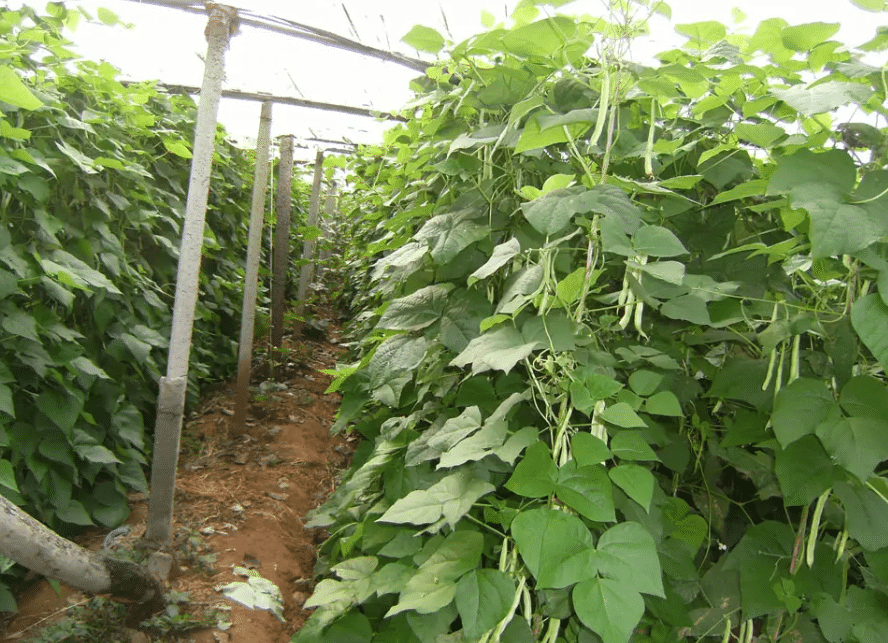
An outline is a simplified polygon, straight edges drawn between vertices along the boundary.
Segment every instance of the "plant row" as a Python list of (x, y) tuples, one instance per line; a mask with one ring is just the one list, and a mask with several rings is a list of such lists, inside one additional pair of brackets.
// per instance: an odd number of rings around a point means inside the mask
[[(332, 389), (344, 395), (336, 429), (358, 432), (365, 438), (343, 483), (308, 525), (329, 530), (318, 571), (323, 576), (306, 606), (318, 608), (293, 641), (614, 643), (687, 640), (876, 642), (888, 628), (888, 509), (888, 389), (886, 385), (888, 306), (888, 179), (885, 134), (872, 124), (836, 122), (833, 111), (850, 104), (877, 123), (885, 116), (884, 71), (862, 61), (863, 54), (888, 48), (883, 34), (854, 51), (831, 39), (839, 25), (764, 21), (751, 36), (732, 35), (718, 22), (677, 25), (687, 44), (659, 55), (655, 67), (627, 62), (626, 45), (643, 27), (631, 12), (669, 12), (664, 3), (613, 3), (611, 19), (542, 15), (533, 2), (523, 2), (508, 26), (487, 21), (488, 31), (449, 48), (449, 59), (417, 80), (407, 122), (389, 131), (383, 145), (365, 149), (349, 166), (355, 219), (349, 261), (355, 361), (338, 369)], [(417, 26), (404, 41), (437, 54), (446, 43), (434, 30)]]
[[(50, 2), (45, 15), (28, 7), (0, 10), (0, 492), (57, 531), (97, 524), (110, 529), (128, 517), (127, 491), (148, 491), (144, 471), (148, 462), (158, 379), (165, 371), (180, 240), (186, 200), (196, 108), (190, 96), (161, 94), (152, 83), (122, 83), (112, 65), (83, 60), (70, 50), (63, 33), (91, 15)], [(236, 357), (254, 155), (234, 147), (218, 128), (189, 375), (188, 404), (195, 402), (202, 382), (231, 375)], [(15, 607), (4, 584), (0, 610)], [(118, 22), (114, 14), (102, 9), (97, 16), (108, 25)], [(11, 573), (12, 561), (3, 561), (0, 571)]]

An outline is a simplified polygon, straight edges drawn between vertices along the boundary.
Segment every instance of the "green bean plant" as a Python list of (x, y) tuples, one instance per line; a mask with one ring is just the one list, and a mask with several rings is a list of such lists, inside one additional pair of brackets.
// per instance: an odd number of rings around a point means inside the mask
[[(196, 107), (191, 97), (163, 94), (151, 83), (123, 84), (111, 64), (84, 60), (71, 50), (64, 34), (81, 20), (97, 19), (114, 26), (118, 17), (103, 8), (96, 17), (51, 1), (43, 12), (26, 5), (17, 11), (0, 7), (0, 493), (54, 529), (66, 533), (90, 525), (115, 528), (129, 516), (126, 495), (129, 490), (148, 491), (144, 473), (149, 457), (158, 378), (165, 370), (182, 222), (184, 217)], [(251, 155), (233, 146), (218, 129), (190, 371), (189, 403), (196, 401), (202, 381), (230, 376), (235, 365), (253, 166)], [(5, 583), (0, 580), (0, 611), (16, 607)], [(0, 574), (15, 574), (11, 561), (0, 559)], [(296, 223), (302, 208), (294, 208)]]
[(888, 362), (888, 179), (885, 130), (886, 71), (868, 61), (888, 49), (888, 27), (855, 49), (832, 40), (840, 25), (766, 20), (749, 35), (734, 34), (717, 21), (675, 25), (687, 42), (646, 65), (630, 61), (628, 45), (653, 15), (670, 13), (663, 1), (613, 0), (605, 16), (561, 16), (551, 2), (520, 2), (507, 26), (484, 14), (486, 32), (452, 44), (431, 28), (416, 26), (403, 41), (441, 59), (414, 83), (415, 98), (380, 146), (364, 148), (349, 164), (351, 228), (344, 299), (352, 312), (353, 361), (338, 368), (331, 388), (344, 396), (335, 429), (356, 432), (365, 438), (343, 483), (308, 524), (328, 530), (309, 607), (318, 608), (293, 641), (566, 643), (812, 641), (876, 643), (888, 629), (888, 398), (884, 370)]

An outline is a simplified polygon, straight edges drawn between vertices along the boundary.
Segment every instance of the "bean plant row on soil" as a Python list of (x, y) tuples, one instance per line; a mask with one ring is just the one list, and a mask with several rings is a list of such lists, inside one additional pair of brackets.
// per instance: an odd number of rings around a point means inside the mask
[[(0, 330), (0, 493), (62, 533), (94, 524), (110, 530), (128, 517), (127, 491), (148, 491), (144, 473), (152, 445), (145, 428), (153, 426), (158, 377), (164, 374), (196, 111), (191, 97), (160, 94), (153, 83), (121, 84), (114, 66), (79, 59), (61, 33), (91, 15), (50, 2), (43, 13), (28, 7), (0, 12)], [(233, 146), (218, 129), (189, 378), (189, 404), (195, 402), (202, 382), (231, 376), (236, 358), (254, 156)], [(14, 610), (15, 603), (5, 584), (0, 580), (0, 610)], [(19, 575), (21, 570), (0, 559), (0, 573)], [(102, 9), (96, 17), (110, 25), (118, 18)], [(306, 186), (296, 181), (296, 198), (304, 199)]]
[[(888, 50), (888, 29), (853, 50), (834, 40), (839, 24), (764, 21), (749, 36), (734, 35), (716, 21), (675, 26), (688, 40), (650, 66), (629, 62), (626, 46), (649, 11), (668, 13), (666, 4), (617, 1), (607, 19), (544, 14), (533, 2), (522, 2), (508, 27), (487, 18), (488, 31), (447, 48), (448, 56), (418, 81), (408, 121), (389, 130), (383, 145), (365, 148), (348, 165), (352, 201), (350, 277), (355, 345), (352, 364), (339, 368), (333, 387), (344, 395), (336, 428), (366, 437), (344, 482), (308, 524), (330, 530), (320, 555), (322, 577), (307, 605), (318, 609), (293, 641), (366, 642), (640, 643), (694, 640), (876, 643), (888, 629), (888, 496), (888, 391), (883, 373), (888, 361), (888, 148), (884, 126), (886, 71), (863, 60)], [(440, 53), (445, 40), (431, 28), (415, 27), (404, 40), (418, 49)]]

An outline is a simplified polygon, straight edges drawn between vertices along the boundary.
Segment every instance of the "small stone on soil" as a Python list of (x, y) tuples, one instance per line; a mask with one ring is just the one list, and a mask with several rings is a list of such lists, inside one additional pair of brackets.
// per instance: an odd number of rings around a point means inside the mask
[(272, 492), (268, 492), (268, 496), (274, 499), (282, 502), (287, 500), (289, 498), (289, 494), (280, 494)]

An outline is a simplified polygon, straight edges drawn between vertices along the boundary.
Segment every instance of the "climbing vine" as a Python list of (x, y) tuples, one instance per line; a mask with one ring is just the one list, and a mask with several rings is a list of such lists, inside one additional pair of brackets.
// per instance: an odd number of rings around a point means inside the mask
[[(152, 445), (145, 429), (153, 424), (158, 377), (165, 371), (181, 231), (185, 207), (196, 106), (190, 97), (162, 95), (152, 83), (123, 84), (113, 66), (79, 59), (62, 33), (93, 16), (51, 1), (44, 14), (27, 6), (15, 11), (0, 8), (0, 493), (59, 532), (95, 524), (111, 529), (128, 517), (127, 491), (148, 491), (144, 473)], [(235, 362), (253, 165), (250, 154), (234, 147), (218, 130), (190, 372), (189, 401), (195, 401), (202, 382), (230, 375)], [(0, 582), (0, 610), (14, 610), (15, 604), (4, 583)], [(114, 14), (102, 8), (96, 17), (109, 25), (118, 21)], [(0, 573), (14, 573), (13, 562), (0, 559)]]
[[(888, 623), (888, 487), (888, 392), (883, 371), (888, 362), (888, 244), (884, 70), (863, 60), (888, 48), (884, 32), (853, 50), (833, 40), (838, 24), (765, 21), (749, 36), (736, 35), (715, 21), (675, 26), (688, 41), (647, 66), (628, 61), (625, 46), (653, 12), (670, 13), (665, 2), (620, 2), (604, 18), (563, 16), (530, 2), (521, 3), (507, 26), (485, 16), (487, 32), (448, 47), (446, 59), (417, 81), (408, 119), (349, 165), (355, 224), (347, 265), (356, 349), (330, 388), (344, 394), (336, 430), (359, 432), (365, 439), (344, 482), (308, 524), (330, 531), (321, 556), (322, 575), (307, 606), (318, 608), (293, 641), (438, 641), (612, 643), (655, 641), (880, 641)], [(435, 30), (417, 26), (404, 39), (411, 46), (439, 54), (446, 42)], [(850, 122), (837, 121), (836, 110), (850, 107)]]

